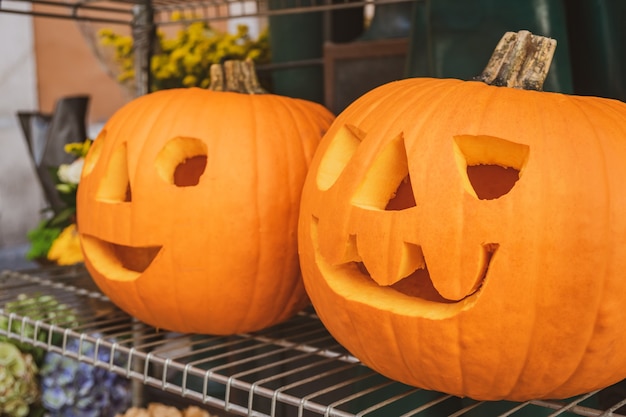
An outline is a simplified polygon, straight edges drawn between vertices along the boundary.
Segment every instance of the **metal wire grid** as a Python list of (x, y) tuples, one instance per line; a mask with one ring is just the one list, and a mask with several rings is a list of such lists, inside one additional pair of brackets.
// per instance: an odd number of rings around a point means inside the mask
[(170, 17), (173, 11), (185, 13), (192, 12), (195, 16), (186, 20), (190, 21), (197, 20), (209, 21), (248, 17), (258, 17), (311, 12), (324, 12), (352, 8), (356, 8), (374, 4), (378, 5), (413, 1), (420, 2), (424, 0), (198, 0), (194, 1), (182, 0), (153, 0), (152, 5), (155, 12), (155, 22), (159, 25), (177, 24)]
[[(174, 11), (184, 13), (185, 21), (209, 21), (309, 12), (320, 12), (359, 7), (369, 4), (383, 4), (422, 0), (76, 0), (0, 0), (0, 12), (19, 14), (43, 17), (60, 18), (91, 22), (134, 26), (138, 24), (136, 18), (137, 8), (149, 8), (153, 11), (155, 24), (159, 25), (180, 24), (182, 20), (172, 21), (171, 15)], [(32, 10), (31, 5), (37, 5), (37, 10)]]
[[(111, 1), (87, 2), (80, 1), (76, 2), (63, 0), (0, 0), (0, 13), (8, 13), (50, 18), (69, 19), (79, 21), (85, 21), (112, 24), (132, 25), (134, 20), (133, 13), (133, 9), (134, 1), (120, 0)], [(35, 4), (38, 10), (32, 9)]]
[[(236, 415), (261, 416), (322, 416), (335, 417), (358, 416), (496, 416), (622, 416), (622, 408), (626, 409), (626, 389), (619, 385), (577, 397), (568, 401), (486, 402), (463, 399), (440, 393), (413, 388), (388, 379), (370, 370), (349, 354), (329, 335), (310, 308), (287, 322), (256, 333), (227, 336), (188, 335), (157, 330), (135, 320), (118, 309), (98, 291), (83, 267), (0, 272), (0, 317), (8, 320), (5, 327), (0, 327), (0, 335), (94, 365), (192, 401), (219, 408)], [(28, 311), (8, 311), (7, 305), (22, 295), (31, 297), (41, 294), (48, 295), (74, 311), (75, 315), (66, 322), (31, 318)], [(110, 360), (103, 362), (97, 353), (104, 349), (111, 351)]]

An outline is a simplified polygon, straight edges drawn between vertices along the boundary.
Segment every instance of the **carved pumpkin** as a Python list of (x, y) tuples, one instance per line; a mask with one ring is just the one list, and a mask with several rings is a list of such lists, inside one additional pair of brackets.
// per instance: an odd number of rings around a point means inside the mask
[(97, 285), (118, 306), (133, 316), (155, 327), (184, 332), (227, 334), (257, 330), (288, 318), (308, 303), (300, 276), (297, 251), (297, 219), (301, 189), (312, 155), (334, 116), (319, 104), (275, 95), (212, 91), (192, 88), (159, 91), (133, 100), (115, 113), (105, 125), (87, 157), (77, 197), (79, 230), (87, 267)]
[(364, 363), (384, 375), (410, 385), (483, 400), (550, 398), (563, 398), (610, 385), (626, 377), (626, 306), (626, 192), (626, 104), (612, 100), (491, 86), (481, 82), (419, 78), (388, 83), (360, 97), (338, 116), (318, 148), (303, 190), (299, 234), (301, 261), (305, 286), (319, 316), (334, 337)]

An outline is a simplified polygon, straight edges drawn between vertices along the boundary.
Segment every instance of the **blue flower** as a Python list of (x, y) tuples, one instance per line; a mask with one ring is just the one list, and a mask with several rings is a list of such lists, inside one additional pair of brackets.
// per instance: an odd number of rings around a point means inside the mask
[[(112, 372), (50, 351), (46, 355), (40, 371), (41, 381), (42, 404), (52, 417), (112, 417), (119, 413), (123, 413), (131, 404), (131, 389), (129, 380)], [(94, 358), (95, 346), (90, 342), (73, 339), (67, 345), (67, 351), (76, 353), (80, 350), (80, 357)], [(97, 359), (102, 363), (108, 363), (111, 356), (110, 350), (99, 345)]]

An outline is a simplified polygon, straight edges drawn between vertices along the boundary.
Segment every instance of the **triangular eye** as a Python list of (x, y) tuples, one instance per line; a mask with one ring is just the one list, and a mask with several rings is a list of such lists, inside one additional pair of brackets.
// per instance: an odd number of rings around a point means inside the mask
[(127, 202), (131, 201), (131, 194), (128, 170), (127, 157), (127, 149), (126, 142), (114, 150), (113, 154), (109, 160), (106, 172), (102, 178), (99, 185), (96, 198), (101, 201), (116, 202)]
[(499, 138), (485, 135), (476, 136), (472, 135), (460, 135), (454, 137), (455, 158), (463, 179), (466, 191), (477, 198), (487, 200), (500, 198), (510, 192), (520, 178), (527, 162), (530, 149), (525, 145)]
[(401, 210), (413, 207), (416, 205), (409, 174), (408, 160), (403, 135), (401, 134), (389, 142), (376, 157), (366, 173), (363, 180), (352, 199), (352, 204), (362, 207), (384, 210)]
[(208, 154), (207, 145), (199, 139), (187, 137), (177, 137), (168, 141), (158, 154), (155, 162), (155, 166), (160, 178), (169, 183), (179, 187), (185, 187), (194, 186), (198, 184), (207, 164), (207, 158)]
[(319, 165), (316, 179), (318, 188), (323, 191), (328, 190), (338, 179), (350, 160), (365, 136), (365, 132), (354, 126), (350, 125), (345, 125), (340, 128), (332, 139)]

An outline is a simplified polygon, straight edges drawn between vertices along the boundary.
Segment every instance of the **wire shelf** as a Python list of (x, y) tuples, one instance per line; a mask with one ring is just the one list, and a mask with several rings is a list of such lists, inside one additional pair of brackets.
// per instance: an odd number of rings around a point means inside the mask
[[(0, 317), (6, 324), (0, 327), (0, 335), (112, 371), (147, 386), (177, 395), (189, 401), (221, 409), (235, 415), (260, 416), (321, 416), (336, 417), (359, 416), (534, 416), (623, 416), (626, 411), (626, 385), (622, 383), (565, 401), (485, 402), (463, 399), (440, 393), (413, 388), (388, 379), (367, 368), (337, 343), (325, 329), (310, 307), (286, 322), (259, 332), (229, 336), (194, 335), (160, 331), (137, 321), (117, 308), (97, 288), (83, 266), (4, 272), (0, 274)], [(73, 311), (79, 320), (62, 321), (30, 318), (27, 311), (9, 311), (6, 305), (21, 297), (34, 297), (40, 295), (50, 296)], [(111, 350), (110, 361), (104, 362), (97, 357), (99, 348)], [(95, 349), (82, 349), (88, 345)], [(40, 304), (38, 311), (46, 308)]]
[[(181, 22), (226, 20), (237, 18), (260, 17), (298, 13), (331, 11), (340, 9), (355, 8), (374, 4), (378, 5), (423, 0), (151, 0), (77, 0), (0, 0), (0, 12), (20, 14), (42, 17), (71, 19), (78, 21), (136, 26), (138, 10), (142, 8), (148, 8), (152, 11), (155, 25), (181, 24)], [(171, 19), (174, 12), (183, 13), (184, 19)]]

